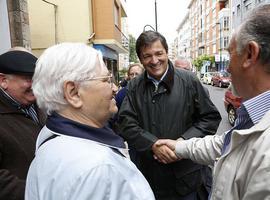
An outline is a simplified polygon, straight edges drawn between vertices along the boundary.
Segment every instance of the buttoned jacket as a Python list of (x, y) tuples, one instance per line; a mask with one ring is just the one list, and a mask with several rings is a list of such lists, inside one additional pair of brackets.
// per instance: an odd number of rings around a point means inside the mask
[[(189, 160), (184, 160), (170, 164), (165, 165), (160, 163), (153, 158), (152, 146), (158, 139), (162, 138), (177, 139), (181, 137), (185, 139), (196, 137), (203, 137), (210, 134), (215, 134), (221, 118), (219, 113), (209, 98), (205, 90), (195, 75), (191, 72), (179, 69), (174, 69), (173, 65), (169, 61), (169, 67), (166, 75), (157, 88), (147, 76), (146, 72), (130, 81), (127, 87), (127, 94), (120, 109), (118, 123), (118, 131), (127, 142), (131, 146), (136, 149), (139, 155), (139, 167), (153, 188), (166, 186), (177, 180), (177, 184), (173, 186), (182, 196), (196, 190), (201, 182), (197, 173), (195, 176), (193, 172), (200, 170), (201, 166), (196, 164)], [(173, 173), (173, 180), (168, 180), (168, 173)], [(160, 189), (153, 189), (154, 191)]]

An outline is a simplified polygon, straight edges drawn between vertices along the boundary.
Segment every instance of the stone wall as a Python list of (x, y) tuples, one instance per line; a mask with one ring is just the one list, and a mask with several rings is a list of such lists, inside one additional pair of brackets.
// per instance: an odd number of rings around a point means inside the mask
[(7, 0), (7, 4), (8, 10), (10, 29), (11, 39), (11, 45), (12, 47), (17, 46), (22, 46), (30, 50), (31, 49), (30, 32), (29, 20), (28, 11), (27, 0)]

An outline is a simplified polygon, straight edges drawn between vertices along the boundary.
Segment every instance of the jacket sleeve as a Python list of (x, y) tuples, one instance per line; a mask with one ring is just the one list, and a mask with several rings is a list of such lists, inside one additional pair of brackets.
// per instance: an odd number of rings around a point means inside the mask
[[(8, 170), (1, 167), (0, 168), (0, 199), (4, 199), (7, 200), (11, 199), (22, 200), (24, 199), (25, 183), (25, 180), (22, 180), (13, 174)], [(0, 167), (2, 162), (1, 146), (0, 147)]]
[(117, 133), (119, 134), (128, 142), (129, 146), (135, 147), (137, 151), (141, 152), (144, 151), (150, 151), (152, 146), (158, 139), (158, 138), (149, 132), (141, 128), (139, 124), (139, 120), (135, 108), (132, 95), (134, 95), (130, 90), (128, 86), (126, 96), (123, 101), (120, 109), (118, 118), (117, 127)]
[(203, 137), (207, 135), (211, 135), (215, 134), (218, 128), (219, 124), (221, 120), (221, 117), (217, 109), (210, 99), (209, 94), (209, 92), (206, 87), (202, 86), (200, 82), (197, 77), (192, 76), (189, 78), (193, 79), (190, 81), (192, 84), (191, 91), (193, 94), (193, 102), (194, 106), (193, 117), (193, 122), (192, 126), (188, 129), (186, 131), (181, 137), (185, 139), (189, 139), (195, 137)]
[(182, 140), (177, 142), (175, 150), (176, 153), (179, 157), (184, 158), (190, 159), (195, 162), (200, 164), (213, 166), (216, 159), (220, 157), (221, 155), (225, 133), (222, 135), (216, 135), (212, 136), (210, 135), (203, 138), (192, 138), (188, 140)]

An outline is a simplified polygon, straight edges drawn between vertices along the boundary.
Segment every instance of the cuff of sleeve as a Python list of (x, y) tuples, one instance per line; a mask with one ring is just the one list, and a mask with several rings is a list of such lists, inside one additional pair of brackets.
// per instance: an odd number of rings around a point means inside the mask
[(187, 154), (187, 147), (186, 142), (185, 140), (181, 140), (176, 143), (175, 152), (178, 157), (182, 158), (186, 158), (188, 157)]

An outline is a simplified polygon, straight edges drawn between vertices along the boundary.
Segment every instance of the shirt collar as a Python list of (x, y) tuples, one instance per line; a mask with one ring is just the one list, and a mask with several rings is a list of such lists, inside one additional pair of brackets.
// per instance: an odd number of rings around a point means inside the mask
[(262, 118), (266, 113), (266, 112), (270, 110), (270, 90), (267, 91), (259, 95), (244, 102), (243, 101), (243, 105), (247, 111), (253, 123), (253, 124), (257, 124)]
[[(163, 82), (168, 90), (169, 91), (171, 91), (174, 83), (174, 69), (173, 65), (169, 59), (168, 62), (168, 66), (165, 72), (162, 77), (158, 83), (158, 84), (162, 82)], [(152, 81), (155, 80), (151, 77), (147, 75), (149, 74), (146, 72), (145, 73), (145, 84), (150, 83), (148, 82), (153, 82), (154, 84), (156, 83)]]
[(119, 136), (114, 133), (111, 129), (107, 127), (99, 128), (91, 127), (80, 123), (69, 119), (62, 116), (56, 113), (53, 113), (52, 115), (48, 117), (46, 124), (47, 128), (54, 132), (69, 136), (92, 140), (93, 141), (107, 145), (114, 148), (125, 148), (125, 145), (123, 139)]
[(165, 72), (161, 78), (160, 80), (155, 79), (154, 77), (150, 76), (148, 72), (147, 73), (147, 78), (151, 80), (155, 85), (157, 85), (163, 80), (166, 75), (168, 71), (169, 66), (167, 66), (167, 68)]

